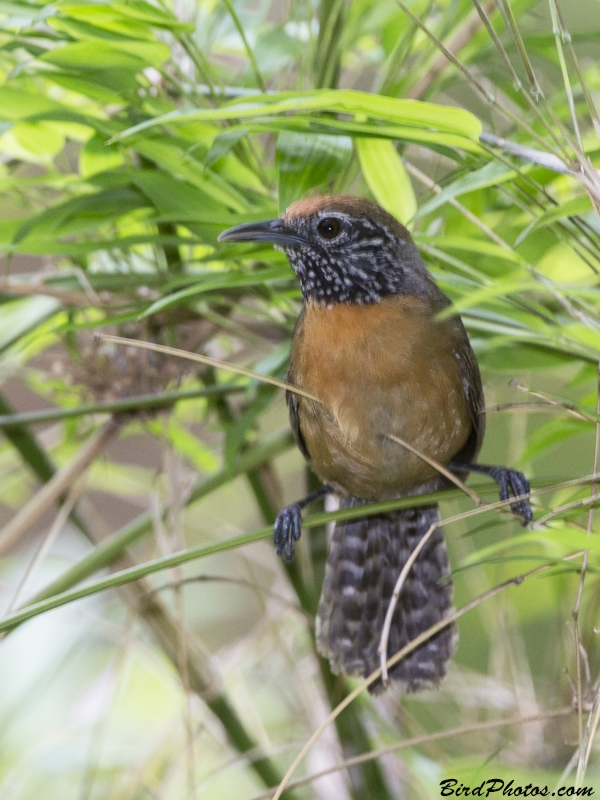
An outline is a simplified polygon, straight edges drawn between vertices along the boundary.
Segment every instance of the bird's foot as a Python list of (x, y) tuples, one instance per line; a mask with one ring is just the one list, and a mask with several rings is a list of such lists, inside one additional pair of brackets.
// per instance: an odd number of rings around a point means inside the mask
[(291, 564), (293, 560), (295, 552), (295, 546), (301, 535), (301, 523), (302, 519), (301, 514), (302, 505), (299, 503), (294, 503), (283, 509), (277, 516), (274, 526), (274, 542), (277, 555), (282, 557), (284, 563)]
[[(493, 479), (498, 485), (500, 492), (500, 499), (503, 501), (530, 494), (530, 483), (524, 474), (516, 470), (503, 467), (464, 463), (454, 461), (449, 464), (451, 469), (460, 472), (474, 472), (486, 475)], [(526, 525), (532, 521), (533, 515), (530, 503), (528, 498), (524, 498), (510, 504), (510, 510), (521, 518), (522, 524)]]
[(295, 544), (300, 539), (302, 518), (301, 513), (302, 509), (321, 497), (334, 491), (333, 487), (325, 484), (317, 489), (306, 497), (284, 508), (277, 516), (274, 526), (274, 542), (277, 554), (282, 557), (285, 564), (292, 564), (295, 552)]
[[(510, 468), (477, 464), (472, 464), (467, 467), (472, 471), (487, 475), (495, 481), (499, 488), (500, 499), (503, 501), (529, 494), (530, 490), (530, 483), (524, 474), (516, 470)], [(522, 524), (526, 525), (532, 521), (533, 515), (528, 497), (510, 504), (510, 510), (521, 518)]]
[[(530, 485), (528, 480), (524, 474), (514, 469), (499, 467), (491, 467), (489, 473), (490, 477), (497, 483), (500, 491), (500, 500), (507, 500), (511, 497), (518, 497), (522, 495), (528, 495), (530, 491)], [(532, 521), (533, 515), (530, 503), (528, 497), (510, 504), (511, 511), (522, 518), (522, 524), (526, 525)]]

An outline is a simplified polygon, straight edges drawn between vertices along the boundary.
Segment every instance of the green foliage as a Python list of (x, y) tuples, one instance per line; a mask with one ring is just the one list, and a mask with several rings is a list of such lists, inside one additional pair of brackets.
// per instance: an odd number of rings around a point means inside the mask
[[(429, 268), (464, 319), (484, 374), (489, 414), (483, 462), (516, 465), (532, 478), (538, 524), (524, 533), (505, 511), (460, 518), (472, 505), (457, 491), (442, 495), (442, 517), (459, 517), (447, 526), (458, 607), (522, 573), (540, 570), (460, 617), (461, 644), (450, 677), (435, 694), (354, 701), (303, 774), (338, 764), (363, 750), (404, 745), (387, 757), (296, 789), (286, 797), (434, 797), (444, 776), (471, 782), (498, 775), (545, 782), (553, 789), (586, 729), (598, 675), (598, 523), (588, 511), (598, 415), (596, 366), (600, 360), (600, 201), (598, 119), (600, 12), (590, 0), (562, 10), (526, 0), (486, 8), (483, 22), (470, 1), (398, 4), (391, 0), (281, 4), (233, 2), (0, 2), (0, 251), (5, 269), (0, 284), (0, 373), (7, 387), (1, 413), (27, 412), (34, 390), (41, 412), (0, 419), (7, 440), (0, 453), (4, 503), (29, 516), (18, 550), (0, 553), (7, 636), (0, 646), (1, 715), (0, 794), (23, 800), (34, 798), (253, 797), (279, 781), (298, 749), (351, 687), (332, 678), (313, 650), (313, 616), (323, 558), (323, 514), (310, 515), (294, 567), (284, 573), (269, 544), (269, 523), (282, 504), (303, 495), (304, 467), (286, 429), (282, 392), (257, 380), (92, 341), (91, 330), (101, 330), (193, 350), (282, 379), (301, 294), (284, 257), (267, 245), (217, 244), (218, 233), (233, 224), (269, 218), (309, 193), (342, 192), (372, 197), (410, 228)], [(120, 440), (80, 465), (81, 483), (58, 487), (54, 523), (36, 514), (35, 476), (48, 486), (58, 465), (79, 457), (110, 416), (119, 420)], [(586, 707), (579, 720), (514, 723), (473, 736), (464, 727), (571, 705), (567, 668)], [(569, 625), (581, 585), (577, 649)], [(446, 732), (448, 737), (409, 745), (411, 737)], [(45, 543), (33, 554), (34, 515)], [(497, 499), (492, 486), (476, 486), (489, 503)], [(588, 550), (586, 581), (580, 581), (582, 550)], [(592, 761), (583, 784), (599, 780)], [(457, 58), (453, 65), (440, 54), (440, 43)]]

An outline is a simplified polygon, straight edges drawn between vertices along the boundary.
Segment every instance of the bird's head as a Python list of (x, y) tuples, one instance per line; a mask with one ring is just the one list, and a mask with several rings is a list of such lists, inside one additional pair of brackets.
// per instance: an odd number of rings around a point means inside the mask
[(391, 295), (411, 294), (432, 296), (438, 291), (428, 273), (407, 229), (375, 203), (357, 197), (326, 195), (297, 201), (278, 219), (236, 226), (221, 233), (218, 241), (268, 241), (284, 251), (299, 279), (305, 300), (329, 306), (337, 302), (356, 303), (373, 303)]

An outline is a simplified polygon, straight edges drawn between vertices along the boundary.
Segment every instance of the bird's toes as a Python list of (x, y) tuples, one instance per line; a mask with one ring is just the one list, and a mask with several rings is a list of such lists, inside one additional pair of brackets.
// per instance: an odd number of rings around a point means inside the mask
[[(498, 469), (498, 475), (494, 476), (500, 488), (500, 499), (505, 500), (514, 497), (529, 494), (530, 490), (530, 485), (528, 480), (524, 474), (516, 470), (505, 468)], [(510, 504), (510, 508), (513, 513), (521, 517), (524, 526), (531, 522), (533, 518), (533, 514), (528, 497)]]
[[(518, 471), (510, 469), (509, 472), (508, 479), (513, 496), (517, 497), (522, 495), (526, 495), (530, 493), (530, 483), (524, 474)], [(533, 514), (529, 499), (525, 498), (511, 505), (511, 510), (515, 513), (522, 517), (523, 523), (525, 526), (533, 520)]]
[(297, 504), (292, 504), (281, 511), (277, 517), (274, 526), (274, 542), (277, 555), (281, 556), (285, 564), (291, 564), (293, 560), (295, 552), (295, 545), (301, 534), (301, 507)]

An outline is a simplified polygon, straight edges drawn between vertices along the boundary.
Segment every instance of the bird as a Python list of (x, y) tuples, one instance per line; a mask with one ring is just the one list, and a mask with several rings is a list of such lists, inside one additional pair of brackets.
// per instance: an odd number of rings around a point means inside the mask
[[(432, 463), (441, 465), (464, 481), (471, 471), (487, 475), (497, 482), (501, 496), (526, 526), (532, 518), (527, 477), (514, 469), (477, 464), (485, 429), (484, 397), (479, 367), (461, 318), (448, 310), (451, 303), (432, 278), (407, 228), (373, 201), (353, 196), (324, 194), (295, 201), (280, 218), (234, 226), (219, 235), (220, 242), (268, 242), (284, 252), (298, 278), (304, 303), (293, 333), (286, 381), (292, 388), (286, 392), (290, 423), (297, 445), (322, 485), (317, 491), (281, 510), (274, 525), (274, 547), (285, 563), (291, 563), (301, 531), (302, 509), (326, 493), (337, 492), (342, 509), (365, 507), (365, 515), (336, 523), (331, 540), (316, 624), (317, 647), (335, 673), (367, 677), (380, 665), (379, 647), (385, 617), (399, 573), (422, 537), (441, 520), (438, 505), (433, 503), (381, 513), (369, 513), (368, 503), (428, 494), (451, 488), (452, 484)], [(452, 613), (453, 591), (444, 532), (440, 525), (430, 537), (407, 575), (388, 630), (388, 658), (436, 623), (440, 623)], [(408, 693), (439, 686), (458, 644), (456, 626), (449, 623), (393, 666), (388, 675)], [(380, 680), (370, 687), (373, 692), (383, 690)], [(391, 436), (412, 446), (407, 450)]]

